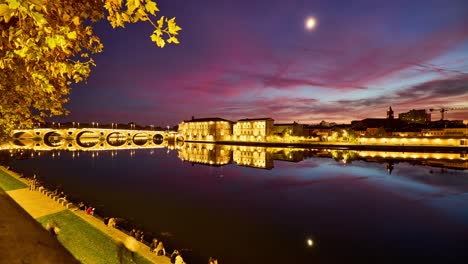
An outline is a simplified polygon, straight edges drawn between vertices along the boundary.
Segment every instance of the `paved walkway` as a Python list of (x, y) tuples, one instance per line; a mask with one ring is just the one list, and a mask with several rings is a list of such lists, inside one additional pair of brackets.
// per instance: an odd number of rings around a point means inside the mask
[(58, 241), (58, 240), (49, 233), (14, 201), (0, 187), (0, 264), (7, 264), (46, 263), (79, 263)]
[[(12, 199), (20, 206), (31, 216), (35, 219), (54, 214), (61, 211), (68, 210), (72, 212), (91, 225), (105, 234), (109, 236), (115, 241), (124, 243), (128, 240), (129, 236), (118, 229), (106, 226), (103, 221), (93, 216), (85, 214), (85, 211), (69, 209), (38, 191), (32, 191), (27, 187), (15, 187), (17, 188), (4, 192), (0, 187), (4, 197), (6, 192), (10, 196), (8, 199)], [(154, 263), (161, 264), (170, 264), (169, 258), (164, 256), (157, 256), (149, 251), (149, 247), (137, 241), (137, 245), (134, 251)], [(21, 178), (15, 173), (7, 170), (4, 167), (0, 166), (0, 172), (6, 173), (16, 180), (27, 184), (26, 180)], [(10, 210), (0, 204), (1, 220), (4, 215), (8, 215)], [(9, 244), (2, 240), (0, 235), (0, 244), (1, 245)], [(2, 221), (0, 221), (0, 234), (2, 233)], [(61, 261), (55, 262), (45, 261), (49, 263), (65, 263)], [(42, 228), (46, 236), (51, 236)], [(21, 263), (31, 263), (27, 261), (25, 262), (18, 262)], [(56, 243), (58, 241), (52, 237), (52, 238)], [(21, 225), (22, 220), (17, 222)], [(8, 240), (9, 236), (3, 239)], [(0, 252), (4, 251), (0, 247)], [(3, 263), (1, 259), (0, 258), (0, 263)], [(36, 226), (39, 225), (36, 221)]]
[(36, 219), (43, 216), (59, 212), (60, 211), (66, 210), (66, 208), (62, 206), (55, 201), (38, 191), (32, 191), (28, 188), (19, 189), (10, 191), (7, 191), (7, 194), (24, 209), (34, 218)]

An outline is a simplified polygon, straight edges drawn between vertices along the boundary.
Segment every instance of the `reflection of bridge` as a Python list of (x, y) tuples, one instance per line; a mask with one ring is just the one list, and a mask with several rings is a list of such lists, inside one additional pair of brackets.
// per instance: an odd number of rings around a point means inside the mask
[(160, 131), (138, 130), (109, 129), (93, 128), (70, 128), (66, 129), (42, 128), (41, 129), (19, 130), (15, 130), (13, 136), (13, 140), (3, 148), (33, 148), (36, 150), (68, 150), (72, 151), (79, 150), (99, 150), (122, 149), (155, 148), (167, 146), (167, 142), (173, 142), (178, 140), (178, 134), (172, 132)]

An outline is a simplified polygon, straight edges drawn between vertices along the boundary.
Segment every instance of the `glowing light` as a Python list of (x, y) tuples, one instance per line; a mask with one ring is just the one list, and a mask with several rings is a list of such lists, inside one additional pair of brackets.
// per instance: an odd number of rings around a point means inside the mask
[(309, 238), (308, 240), (307, 238), (307, 246), (312, 247), (314, 244), (313, 240)]
[(316, 27), (317, 23), (317, 21), (314, 17), (310, 17), (306, 19), (305, 25), (306, 29), (310, 31), (311, 30), (312, 30)]

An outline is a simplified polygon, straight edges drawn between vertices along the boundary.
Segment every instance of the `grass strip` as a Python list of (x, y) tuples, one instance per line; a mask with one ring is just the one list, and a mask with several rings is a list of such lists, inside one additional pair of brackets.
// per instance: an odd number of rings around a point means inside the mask
[(83, 263), (103, 264), (114, 263), (138, 263), (145, 264), (152, 263), (140, 255), (132, 253), (124, 248), (121, 243), (117, 242), (107, 235), (76, 215), (69, 211), (65, 210), (60, 212), (41, 217), (37, 219), (44, 227), (49, 223), (55, 222), (60, 228), (58, 236), (59, 241), (71, 252), (73, 256)]
[(0, 170), (0, 188), (1, 188), (6, 191), (9, 191), (19, 189), (26, 188), (29, 186), (28, 185), (18, 180), (13, 176), (6, 172), (1, 169)]

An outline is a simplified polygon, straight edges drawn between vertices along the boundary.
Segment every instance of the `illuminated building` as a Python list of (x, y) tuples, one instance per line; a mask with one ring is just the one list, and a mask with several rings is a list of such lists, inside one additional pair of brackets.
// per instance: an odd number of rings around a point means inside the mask
[(408, 112), (404, 113), (401, 113), (398, 115), (400, 120), (410, 123), (415, 123), (424, 124), (431, 121), (431, 114), (427, 113), (425, 109), (417, 110), (413, 109)]
[(436, 129), (423, 129), (422, 132), (423, 136), (428, 137), (468, 137), (468, 128), (438, 128), (440, 129), (434, 128)]
[(220, 118), (202, 118), (198, 119), (192, 118), (191, 120), (185, 121), (179, 124), (178, 132), (185, 140), (202, 141), (207, 141), (211, 142), (218, 141), (229, 140), (232, 133), (232, 126), (233, 122), (231, 121)]
[(233, 135), (232, 140), (237, 141), (249, 141), (262, 142), (266, 141), (267, 137), (273, 134), (274, 126), (274, 120), (270, 118), (260, 118), (258, 119), (241, 119), (236, 122), (233, 126)]

